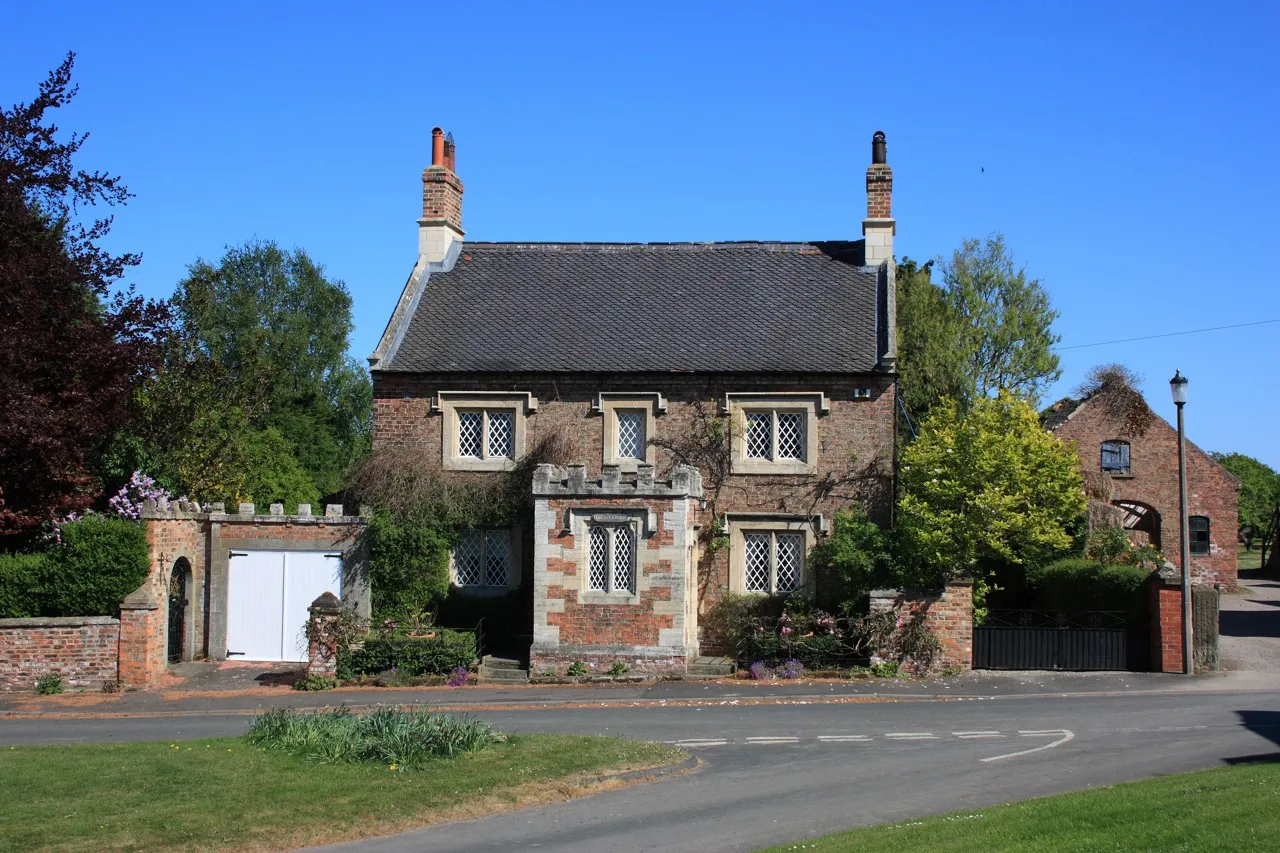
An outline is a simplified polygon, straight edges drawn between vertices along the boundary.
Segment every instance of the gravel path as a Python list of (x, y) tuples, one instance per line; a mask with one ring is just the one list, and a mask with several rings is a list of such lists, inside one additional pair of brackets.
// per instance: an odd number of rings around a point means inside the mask
[(1262, 576), (1260, 570), (1246, 570), (1240, 576), (1241, 592), (1222, 596), (1220, 604), (1220, 651), (1223, 668), (1229, 670), (1280, 673), (1280, 580)]

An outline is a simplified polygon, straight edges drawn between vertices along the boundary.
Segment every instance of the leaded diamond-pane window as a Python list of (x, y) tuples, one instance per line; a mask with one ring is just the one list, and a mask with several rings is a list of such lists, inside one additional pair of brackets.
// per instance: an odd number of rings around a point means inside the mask
[(458, 412), (458, 456), (463, 457), (481, 458), (482, 454), (483, 440), (483, 413), (476, 411)]
[(750, 531), (743, 534), (744, 551), (743, 558), (743, 583), (745, 591), (770, 594), (794, 592), (802, 586), (805, 543), (804, 534), (797, 532)]
[(511, 560), (511, 535), (509, 530), (469, 530), (461, 534), (454, 548), (453, 556), (454, 570), (454, 582), (459, 586), (480, 586), (505, 587), (509, 585)]
[(767, 533), (748, 533), (744, 535), (745, 549), (744, 557), (745, 577), (745, 589), (749, 592), (770, 592), (770, 564), (771, 536)]
[(593, 524), (588, 527), (588, 589), (603, 592), (635, 592), (635, 574), (636, 532), (629, 524)]
[(628, 525), (614, 528), (613, 532), (612, 565), (612, 591), (633, 591), (633, 567), (635, 547), (634, 533)]
[(488, 422), (488, 439), (487, 456), (491, 458), (500, 457), (513, 458), (514, 435), (513, 416), (512, 411), (486, 411)]
[(646, 419), (644, 411), (617, 411), (618, 458), (627, 459), (645, 459), (645, 423)]
[(460, 586), (480, 586), (482, 582), (483, 548), (484, 542), (483, 537), (479, 531), (469, 531), (462, 534), (455, 545), (454, 554), (455, 582)]
[(785, 412), (777, 414), (777, 458), (786, 459), (803, 460), (805, 456), (804, 451), (804, 414), (797, 412)]
[(588, 588), (592, 590), (605, 591), (608, 585), (608, 533), (607, 528), (600, 526), (591, 526), (589, 534)]
[(805, 412), (787, 411), (758, 411), (746, 413), (745, 455), (747, 459), (806, 461), (806, 440), (807, 416)]
[(776, 592), (789, 592), (799, 589), (803, 556), (803, 538), (801, 534), (780, 534), (775, 534), (776, 550), (775, 560), (776, 566)]
[(770, 413), (760, 412), (747, 413), (746, 444), (746, 454), (748, 458), (768, 459), (772, 458), (772, 417)]
[(504, 530), (490, 530), (485, 533), (485, 581), (487, 585), (504, 587), (509, 585), (510, 571), (510, 531)]

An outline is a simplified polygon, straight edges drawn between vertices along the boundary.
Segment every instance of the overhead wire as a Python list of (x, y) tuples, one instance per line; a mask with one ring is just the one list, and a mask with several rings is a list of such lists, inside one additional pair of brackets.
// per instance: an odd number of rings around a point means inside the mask
[(1093, 347), (1114, 344), (1148, 340), (1176, 336), (1262, 325), (1280, 323), (1280, 318), (1198, 329), (1173, 332), (1091, 343), (1054, 347), (1059, 350), (1066, 350)]

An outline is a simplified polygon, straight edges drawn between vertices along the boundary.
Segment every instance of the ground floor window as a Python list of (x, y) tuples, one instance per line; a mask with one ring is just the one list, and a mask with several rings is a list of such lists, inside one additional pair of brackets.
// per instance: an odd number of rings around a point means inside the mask
[(635, 592), (635, 564), (636, 536), (633, 528), (626, 524), (590, 524), (588, 528), (589, 551), (588, 556), (588, 590), (607, 592)]
[(804, 534), (797, 532), (763, 531), (752, 531), (743, 533), (744, 549), (744, 587), (746, 591), (772, 594), (791, 592), (800, 588), (802, 581), (805, 546)]
[(511, 557), (511, 532), (504, 529), (465, 531), (459, 538), (453, 551), (454, 580), (457, 585), (463, 587), (505, 587), (509, 585)]

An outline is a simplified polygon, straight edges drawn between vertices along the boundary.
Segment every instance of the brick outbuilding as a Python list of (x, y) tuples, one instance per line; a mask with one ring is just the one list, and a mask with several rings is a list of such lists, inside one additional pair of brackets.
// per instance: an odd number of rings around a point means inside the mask
[[(1082, 399), (1062, 399), (1045, 412), (1045, 426), (1061, 439), (1074, 445), (1087, 481), (1102, 479), (1111, 504), (1121, 511), (1119, 518), (1134, 542), (1156, 546), (1176, 565), (1180, 558), (1178, 449), (1176, 429), (1156, 414), (1135, 390), (1108, 386)], [(1237, 584), (1238, 480), (1189, 439), (1186, 443), (1187, 486), (1191, 544), (1190, 564), (1194, 584), (1222, 584), (1229, 588)]]

